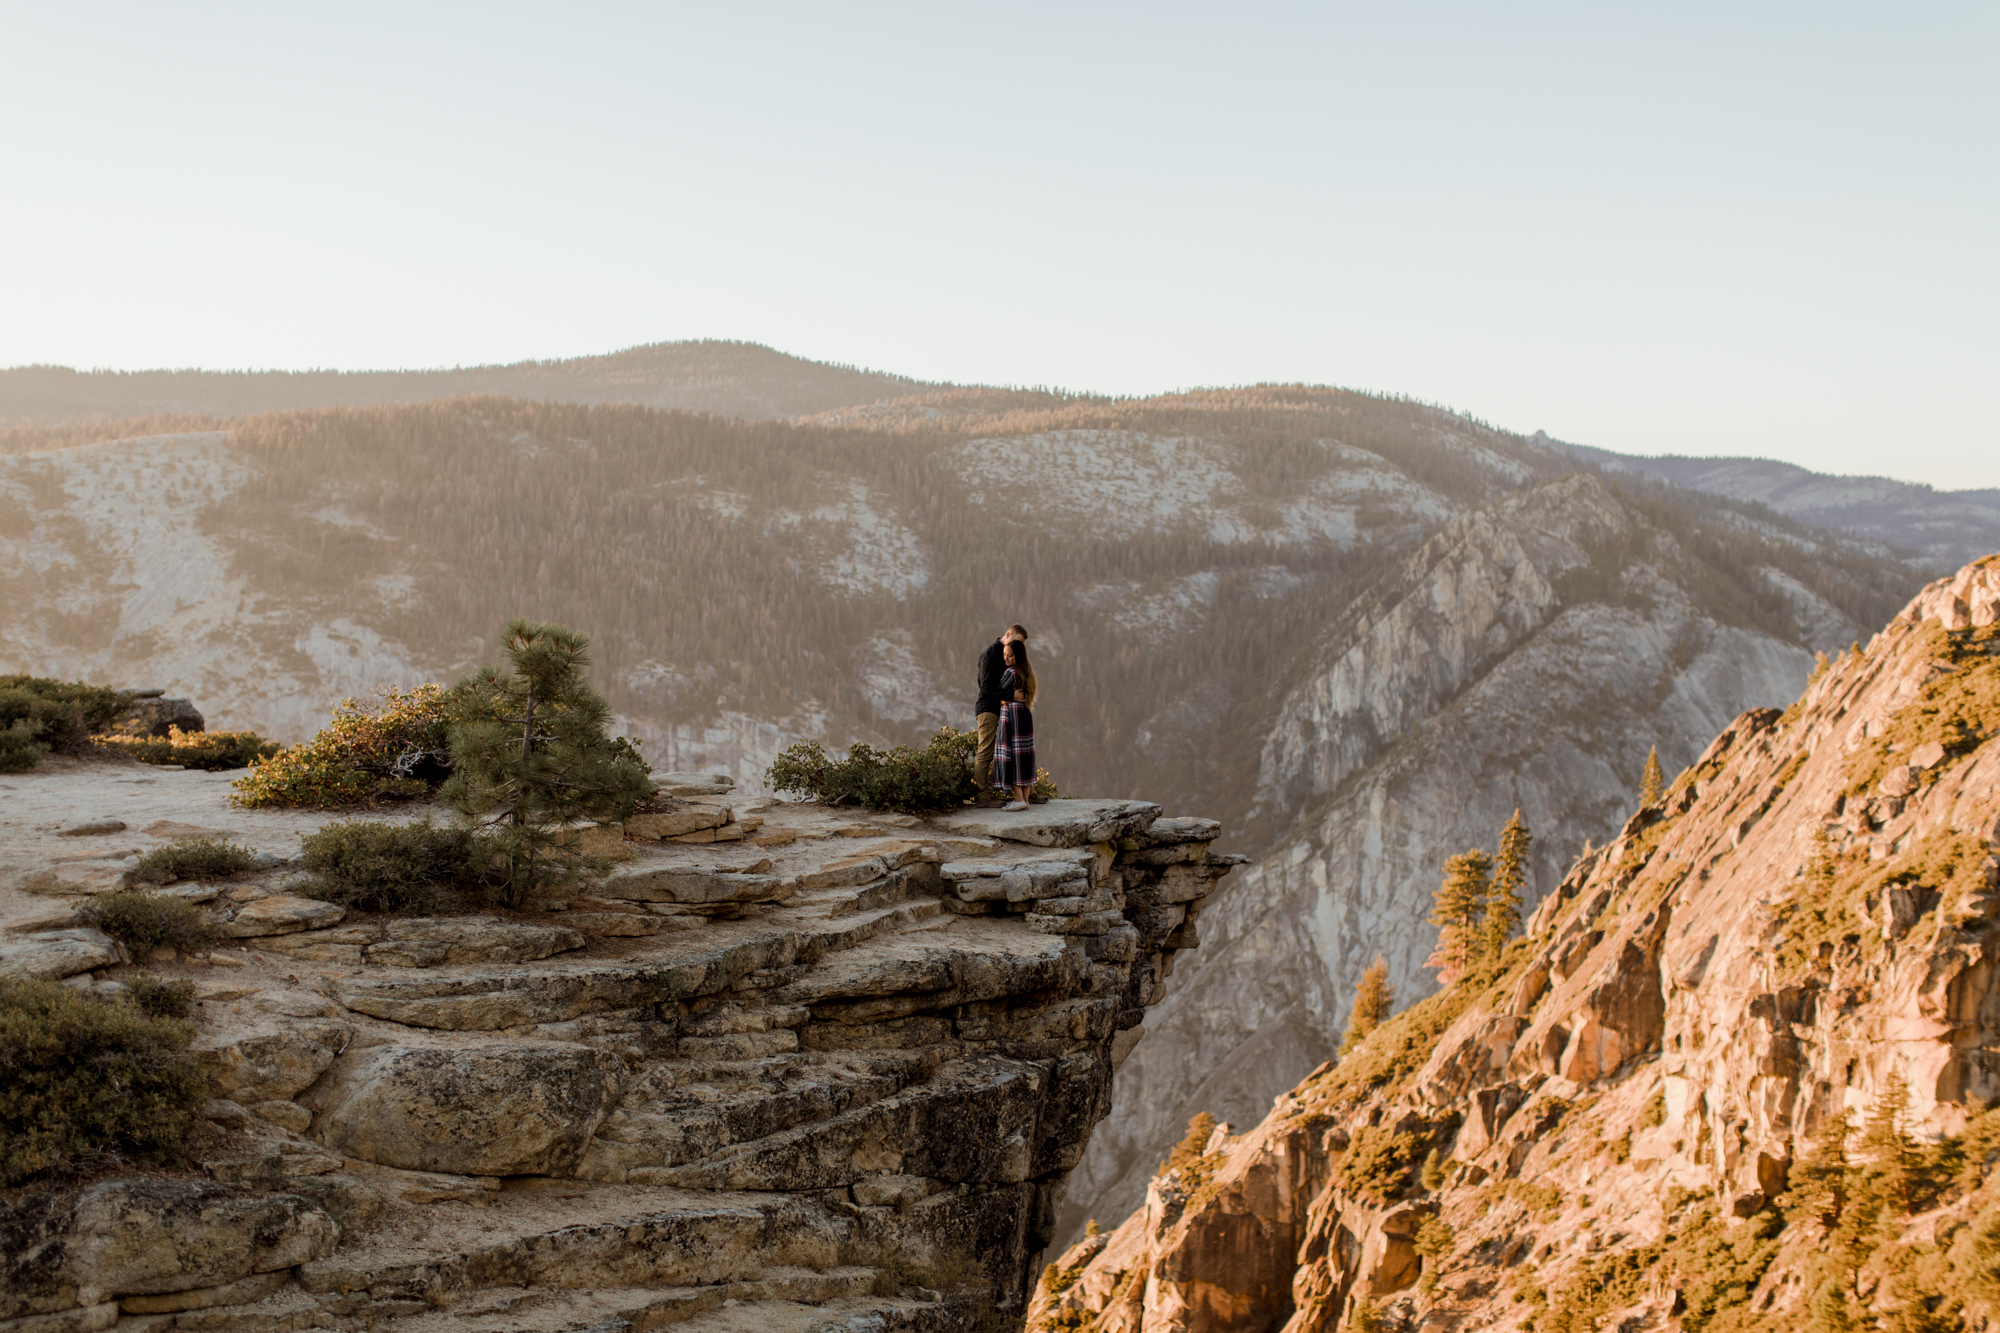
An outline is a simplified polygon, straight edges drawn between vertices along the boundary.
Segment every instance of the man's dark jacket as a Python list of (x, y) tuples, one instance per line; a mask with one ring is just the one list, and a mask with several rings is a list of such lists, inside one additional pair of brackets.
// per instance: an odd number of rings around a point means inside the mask
[(981, 654), (978, 672), (978, 694), (975, 710), (976, 714), (999, 713), (1001, 705), (1000, 692), (1000, 682), (1006, 668), (1003, 645), (997, 640)]

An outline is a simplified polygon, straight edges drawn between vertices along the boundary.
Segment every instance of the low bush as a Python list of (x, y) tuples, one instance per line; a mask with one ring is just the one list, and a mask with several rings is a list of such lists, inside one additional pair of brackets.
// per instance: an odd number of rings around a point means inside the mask
[(116, 892), (95, 896), (78, 909), (78, 919), (117, 940), (134, 960), (142, 960), (156, 948), (169, 947), (185, 953), (200, 953), (212, 948), (220, 938), (220, 928), (194, 905), (182, 899), (141, 892)]
[(256, 762), (276, 756), (282, 747), (248, 731), (183, 732), (179, 727), (171, 727), (166, 737), (133, 737), (101, 735), (94, 738), (98, 745), (120, 752), (145, 763), (215, 771), (245, 768)]
[(1374, 1126), (1363, 1126), (1356, 1131), (1340, 1165), (1336, 1180), (1342, 1191), (1384, 1207), (1406, 1190), (1420, 1142), (1415, 1135)]
[(450, 752), (447, 727), (457, 704), (454, 692), (432, 682), (406, 690), (385, 689), (377, 706), (347, 698), (335, 711), (327, 726), (310, 740), (256, 763), (234, 785), (233, 803), (248, 807), (275, 806), (337, 808), (427, 796), (448, 773)]
[(22, 772), (34, 768), (51, 749), (37, 740), (41, 728), (31, 719), (20, 718), (0, 730), (0, 772)]
[(86, 747), (92, 737), (125, 711), (131, 701), (113, 690), (77, 682), (65, 682), (16, 674), (0, 676), (0, 771), (25, 771), (51, 751), (77, 751)]
[(180, 880), (221, 878), (254, 868), (257, 856), (250, 849), (212, 837), (190, 837), (176, 840), (139, 856), (128, 876), (135, 883), (164, 885)]
[(184, 1023), (152, 1016), (136, 1004), (106, 1003), (50, 982), (0, 977), (0, 1188), (121, 1155), (171, 1166), (183, 1163), (208, 1091), (205, 1078), (186, 1053), (194, 1031)]
[(350, 821), (332, 823), (303, 839), (303, 864), (314, 878), (294, 891), (362, 911), (422, 916), (451, 904), (460, 889), (478, 878), (476, 867), (483, 861), (478, 838), (468, 829), (435, 826), (427, 819), (414, 823)]
[[(971, 772), (978, 736), (947, 727), (941, 728), (921, 750), (901, 745), (885, 752), (864, 744), (853, 745), (844, 761), (831, 758), (817, 742), (801, 742), (780, 753), (766, 775), (774, 791), (793, 793), (827, 805), (849, 803), (910, 813), (924, 813), (956, 807), (977, 794)], [(1038, 771), (1031, 797), (1036, 800), (1056, 799), (1060, 794), (1045, 769)]]
[(142, 1012), (153, 1018), (175, 1020), (187, 1019), (191, 1011), (194, 998), (194, 984), (186, 979), (167, 979), (143, 972), (126, 979), (125, 984), (129, 1001)]

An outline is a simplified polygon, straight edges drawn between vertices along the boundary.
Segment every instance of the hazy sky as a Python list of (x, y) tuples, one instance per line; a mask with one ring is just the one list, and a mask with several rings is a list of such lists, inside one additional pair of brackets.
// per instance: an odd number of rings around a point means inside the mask
[(419, 368), (584, 354), (668, 339), (724, 336), (927, 378), (1139, 392), (1264, 380), (1306, 380), (1412, 394), (1512, 428), (1637, 452), (1748, 453), (1960, 487), (2000, 485), (2000, 76), (2000, 4), (1873, 5), (852, 5), (59, 5), (0, 2), (0, 365)]

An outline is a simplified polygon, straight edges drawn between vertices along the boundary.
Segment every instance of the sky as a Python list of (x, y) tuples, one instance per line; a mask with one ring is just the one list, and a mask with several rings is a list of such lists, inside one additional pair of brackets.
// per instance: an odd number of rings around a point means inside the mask
[(1974, 3), (1856, 4), (851, 4), (34, 4), (0, 3), (0, 366), (413, 369), (572, 356), (679, 338), (729, 338), (935, 381), (1056, 386), (1121, 394), (1268, 381), (1308, 381), (1411, 395), (1510, 428), (1635, 453), (1748, 454), (1958, 488), (2000, 486), (2000, 242), (2000, 5)]

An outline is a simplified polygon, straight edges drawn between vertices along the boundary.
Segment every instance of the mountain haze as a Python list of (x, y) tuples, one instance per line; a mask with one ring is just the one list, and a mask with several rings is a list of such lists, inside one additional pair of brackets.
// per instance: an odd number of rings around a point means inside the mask
[(424, 401), (467, 394), (499, 394), (569, 403), (622, 403), (740, 417), (792, 417), (916, 394), (934, 386), (902, 377), (806, 360), (756, 344), (706, 340), (646, 345), (600, 356), (447, 369), (383, 371), (84, 371), (41, 365), (0, 370), (0, 426), (52, 426), (79, 419), (179, 414), (233, 417), (276, 410)]

